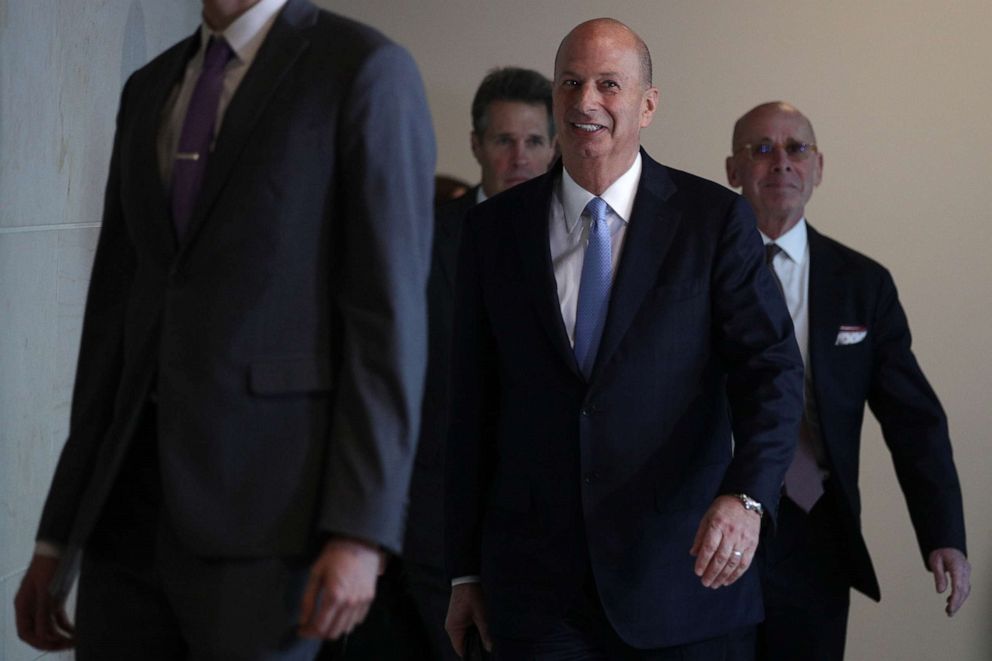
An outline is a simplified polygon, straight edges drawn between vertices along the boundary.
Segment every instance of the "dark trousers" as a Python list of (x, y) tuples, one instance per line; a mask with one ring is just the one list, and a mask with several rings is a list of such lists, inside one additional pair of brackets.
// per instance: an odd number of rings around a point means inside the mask
[(320, 643), (298, 638), (295, 633), (299, 604), (311, 562), (305, 558), (204, 559), (191, 553), (176, 536), (163, 513), (156, 444), (154, 408), (149, 406), (96, 528), (87, 543), (82, 560), (77, 599), (77, 659), (81, 661), (251, 659), (308, 660), (314, 658)]
[(458, 661), (444, 628), (444, 621), (450, 596), (450, 586), (441, 569), (422, 565), (396, 558), (391, 560), (384, 575), (378, 580), (376, 597), (365, 620), (345, 639), (326, 644), (319, 657), (320, 661)]
[(538, 640), (519, 640), (500, 638), (494, 639), (494, 653), (496, 661), (754, 661), (755, 637), (754, 627), (746, 627), (723, 636), (678, 646), (647, 650), (631, 647), (620, 638), (607, 619), (590, 575), (579, 601), (553, 630)]
[(776, 535), (762, 542), (758, 566), (761, 572), (766, 619), (758, 628), (758, 660), (763, 661), (838, 661), (843, 660), (850, 598), (850, 584), (847, 559), (834, 492), (828, 479), (827, 491), (808, 514), (786, 497), (782, 497)]

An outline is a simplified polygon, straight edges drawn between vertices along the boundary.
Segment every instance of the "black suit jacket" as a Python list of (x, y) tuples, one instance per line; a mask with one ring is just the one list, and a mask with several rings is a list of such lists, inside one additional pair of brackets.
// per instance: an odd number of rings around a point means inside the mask
[(194, 553), (217, 557), (304, 553), (327, 533), (353, 535), (395, 550), (401, 546), (405, 499), (413, 461), (426, 356), (425, 290), (429, 263), (434, 161), (433, 137), (421, 81), (409, 54), (370, 28), (320, 10), (305, 0), (288, 0), (227, 109), (184, 242), (177, 243), (155, 154), (163, 106), (200, 42), (198, 33), (171, 48), (131, 76), (122, 94), (101, 230), (86, 309), (69, 433), (44, 510), (38, 537), (78, 548), (83, 546), (108, 494), (146, 402), (153, 392), (158, 406), (157, 438), (164, 504), (175, 531)]
[(450, 575), (481, 575), (491, 629), (500, 636), (525, 639), (540, 635), (561, 618), (591, 574), (611, 626), (632, 646), (648, 648), (675, 645), (718, 635), (762, 619), (758, 577), (751, 571), (730, 588), (705, 589), (695, 575), (689, 551), (702, 516), (718, 494), (745, 492), (765, 504), (773, 518), (784, 472), (792, 456), (802, 408), (802, 365), (788, 313), (766, 266), (751, 210), (739, 196), (712, 182), (659, 165), (643, 153), (643, 169), (612, 292), (606, 323), (590, 382), (579, 371), (562, 321), (549, 249), (548, 219), (553, 187), (561, 175), (561, 164), (548, 174), (511, 189), (472, 210), (462, 238), (455, 338), (452, 421), (446, 453), (447, 555)]
[(428, 315), (428, 361), (421, 418), (421, 425), (414, 472), (411, 482), (409, 516), (403, 558), (443, 571), (443, 510), (443, 449), (448, 426), (450, 403), (450, 368), (458, 249), (467, 213), (476, 204), (478, 185), (462, 196), (438, 207), (435, 212), (435, 226), (430, 274), (427, 287)]
[[(966, 551), (961, 489), (953, 461), (946, 416), (912, 352), (909, 327), (890, 274), (882, 265), (807, 227), (810, 256), (809, 304), (809, 352), (810, 370), (828, 468), (839, 488), (841, 518), (852, 563), (852, 586), (875, 600), (880, 598), (879, 586), (861, 530), (858, 479), (861, 431), (866, 401), (879, 423), (891, 453), (924, 559), (934, 548), (951, 547)], [(853, 344), (837, 344), (841, 326), (864, 328), (865, 338)]]

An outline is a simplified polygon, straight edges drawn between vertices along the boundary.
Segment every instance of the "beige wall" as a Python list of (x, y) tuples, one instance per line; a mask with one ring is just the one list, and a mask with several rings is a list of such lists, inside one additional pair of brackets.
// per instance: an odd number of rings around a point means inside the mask
[(989, 566), (992, 561), (992, 480), (987, 456), (992, 363), (985, 336), (992, 323), (990, 299), (992, 232), (992, 40), (992, 4), (987, 0), (937, 2), (905, 1), (642, 0), (607, 3), (584, 0), (502, 0), (498, 2), (323, 0), (322, 5), (373, 24), (411, 49), (425, 77), (439, 143), (439, 170), (474, 180), (478, 171), (468, 150), (469, 104), (476, 85), (487, 69), (499, 65), (529, 66), (550, 74), (557, 44), (573, 24), (608, 12), (638, 30), (652, 50), (662, 107), (644, 137), (645, 148), (660, 161), (721, 181), (733, 120), (760, 101), (782, 98), (795, 103), (813, 120), (825, 158), (825, 178), (808, 211), (815, 226), (883, 262), (894, 274), (914, 332), (917, 355), (948, 410), (965, 500), (974, 582), (972, 598), (960, 614), (948, 621), (922, 563), (886, 450), (873, 419), (865, 425), (863, 460), (864, 524), (882, 584), (883, 602), (879, 605), (857, 595), (852, 602), (849, 659), (988, 661), (992, 656), (992, 602)]

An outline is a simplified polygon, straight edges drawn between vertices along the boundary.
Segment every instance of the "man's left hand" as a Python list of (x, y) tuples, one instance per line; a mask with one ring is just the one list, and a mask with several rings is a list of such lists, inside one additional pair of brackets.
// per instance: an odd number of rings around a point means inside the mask
[(965, 555), (960, 550), (953, 548), (940, 548), (932, 551), (928, 557), (928, 567), (934, 575), (936, 592), (943, 594), (949, 585), (947, 575), (950, 575), (951, 592), (947, 599), (945, 611), (949, 617), (954, 615), (964, 603), (970, 593), (970, 580), (971, 566)]
[(731, 585), (751, 566), (758, 543), (762, 517), (756, 512), (745, 509), (737, 496), (723, 495), (716, 498), (701, 521), (690, 554), (696, 558), (695, 572), (701, 579), (703, 585), (714, 589)]
[(327, 541), (311, 569), (310, 576), (302, 600), (298, 635), (310, 638), (336, 639), (348, 633), (364, 619), (374, 598), (377, 578), (381, 573), (384, 563), (384, 553), (375, 546), (360, 540), (350, 538), (334, 537)]

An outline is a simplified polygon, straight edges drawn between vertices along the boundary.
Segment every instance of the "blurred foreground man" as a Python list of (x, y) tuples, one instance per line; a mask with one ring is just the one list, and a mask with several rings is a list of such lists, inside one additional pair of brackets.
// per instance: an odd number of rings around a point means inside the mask
[(970, 592), (970, 566), (966, 556), (961, 490), (953, 461), (945, 414), (913, 355), (908, 323), (889, 272), (881, 265), (814, 230), (805, 219), (805, 206), (822, 177), (823, 160), (809, 120), (790, 104), (775, 102), (757, 106), (738, 120), (733, 131), (733, 154), (725, 161), (730, 186), (740, 187), (755, 211), (771, 268), (779, 280), (791, 315), (806, 368), (806, 406), (796, 456), (787, 473), (776, 535), (763, 543), (759, 557), (767, 619), (759, 628), (759, 658), (778, 661), (843, 659), (850, 586), (879, 601), (879, 587), (861, 531), (858, 473), (861, 428), (866, 401), (881, 425), (906, 500), (926, 567), (933, 572), (937, 591), (943, 593), (951, 580), (946, 612), (953, 616)]
[(720, 185), (657, 164), (640, 147), (640, 131), (650, 124), (658, 103), (647, 46), (631, 29), (609, 18), (579, 24), (562, 42), (555, 62), (554, 113), (563, 160), (550, 173), (515, 187), (469, 212), (460, 250), (450, 429), (446, 453), (446, 556), (453, 587), (446, 628), (460, 653), (468, 627), (476, 626), (499, 659), (733, 659), (762, 617), (758, 577), (749, 571), (764, 516), (774, 518), (782, 477), (793, 453), (802, 406), (802, 367), (786, 308), (767, 268), (747, 203)]
[[(77, 648), (77, 659), (302, 659), (314, 657), (321, 639), (345, 635), (365, 616), (385, 554), (401, 548), (407, 489), (414, 456), (426, 359), (426, 286), (430, 251), (434, 144), (422, 84), (409, 54), (368, 27), (318, 9), (306, 0), (204, 0), (202, 27), (131, 76), (122, 94), (99, 241), (87, 302), (69, 432), (41, 519), (37, 550), (15, 601), (21, 639), (41, 649)], [(75, 635), (62, 609), (81, 556)]]
[(480, 84), (472, 104), (471, 148), (481, 168), (481, 183), (457, 199), (437, 208), (431, 270), (428, 284), (429, 354), (419, 444), (411, 487), (409, 517), (402, 561), (393, 561), (379, 582), (379, 591), (366, 622), (346, 641), (329, 645), (322, 659), (385, 661), (457, 659), (443, 627), (451, 590), (444, 571), (443, 518), (443, 447), (449, 419), (451, 346), (458, 248), (467, 211), (475, 205), (515, 185), (547, 171), (555, 153), (555, 136), (551, 110), (551, 82), (537, 71), (509, 67), (491, 71)]

